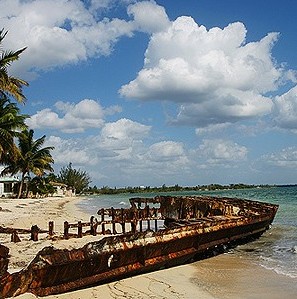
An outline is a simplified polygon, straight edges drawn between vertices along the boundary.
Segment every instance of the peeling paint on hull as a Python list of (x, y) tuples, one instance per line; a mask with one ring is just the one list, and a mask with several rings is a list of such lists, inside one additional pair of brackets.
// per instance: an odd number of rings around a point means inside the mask
[[(89, 243), (79, 249), (65, 250), (48, 247), (42, 249), (28, 266), (19, 272), (11, 274), (7, 272), (5, 253), (0, 256), (0, 272), (2, 276), (0, 280), (0, 298), (4, 298), (30, 292), (40, 296), (62, 293), (104, 283), (125, 277), (186, 263), (211, 250), (252, 237), (260, 236), (271, 224), (277, 211), (278, 206), (269, 204), (237, 199), (206, 197), (176, 197), (162, 196), (151, 199), (135, 198), (130, 200), (133, 211), (141, 209), (141, 205), (158, 204), (158, 210), (164, 220), (167, 227), (157, 231), (148, 231), (109, 236), (98, 241)], [(142, 220), (129, 210), (131, 216), (136, 222)], [(114, 216), (114, 221), (124, 220)], [(126, 219), (126, 221), (132, 221), (133, 219)], [(149, 215), (150, 209), (146, 208)]]

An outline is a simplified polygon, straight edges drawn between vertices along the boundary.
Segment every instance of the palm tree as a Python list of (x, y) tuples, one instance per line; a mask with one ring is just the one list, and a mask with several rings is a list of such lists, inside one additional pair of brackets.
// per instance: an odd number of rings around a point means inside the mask
[(24, 103), (25, 99), (26, 99), (22, 91), (22, 86), (28, 86), (27, 82), (23, 80), (9, 75), (7, 70), (11, 63), (19, 59), (20, 54), (26, 49), (26, 47), (16, 51), (3, 51), (1, 44), (8, 32), (1, 28), (0, 33), (0, 96), (6, 95), (11, 96), (21, 103)]
[(13, 174), (21, 173), (21, 180), (18, 193), (18, 198), (20, 198), (22, 193), (24, 184), (26, 177), (32, 173), (38, 176), (42, 176), (46, 170), (49, 171), (54, 171), (51, 165), (54, 161), (51, 155), (50, 151), (54, 149), (54, 147), (42, 147), (45, 141), (45, 135), (38, 139), (34, 140), (33, 138), (34, 132), (32, 129), (28, 130), (26, 128), (19, 137), (18, 148), (19, 152), (16, 160), (12, 160), (8, 165), (3, 171), (3, 173), (8, 173)]
[(4, 94), (0, 99), (0, 164), (4, 164), (7, 158), (12, 159), (16, 154), (16, 146), (14, 142), (14, 138), (20, 136), (20, 131), (26, 129), (25, 120), (28, 116), (26, 115), (19, 114), (19, 109), (15, 103), (11, 103), (7, 97)]

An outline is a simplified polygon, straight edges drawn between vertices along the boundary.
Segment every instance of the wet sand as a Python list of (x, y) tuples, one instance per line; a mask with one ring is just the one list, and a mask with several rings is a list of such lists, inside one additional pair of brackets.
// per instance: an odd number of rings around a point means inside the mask
[(253, 261), (246, 258), (241, 258), (235, 254), (224, 254), (212, 258), (194, 263), (196, 269), (194, 277), (190, 280), (196, 285), (210, 294), (215, 298), (227, 299), (264, 299), (297, 298), (297, 278), (293, 278), (280, 274), (278, 274), (271, 270), (266, 269), (258, 265)]

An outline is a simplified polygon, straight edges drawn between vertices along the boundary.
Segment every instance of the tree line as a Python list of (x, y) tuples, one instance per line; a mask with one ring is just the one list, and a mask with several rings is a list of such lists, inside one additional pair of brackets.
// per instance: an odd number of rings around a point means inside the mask
[[(0, 33), (0, 165), (5, 166), (0, 175), (20, 175), (20, 182), (16, 191), (18, 198), (28, 196), (29, 192), (41, 194), (54, 193), (52, 182), (60, 182), (65, 184), (70, 187), (75, 188), (77, 193), (81, 192), (86, 188), (91, 181), (89, 175), (84, 171), (74, 169), (71, 163), (61, 169), (59, 174), (55, 176), (53, 167), (54, 161), (51, 151), (55, 148), (51, 146), (44, 147), (46, 135), (39, 138), (34, 138), (34, 130), (30, 129), (26, 124), (26, 120), (30, 115), (22, 114), (17, 104), (25, 104), (26, 98), (23, 92), (23, 87), (29, 86), (28, 82), (22, 79), (10, 75), (8, 70), (12, 63), (18, 60), (20, 56), (26, 49), (26, 47), (15, 51), (3, 49), (2, 44), (8, 32), (1, 28)], [(31, 178), (32, 174), (35, 177)]]
[(262, 188), (273, 187), (270, 185), (253, 185), (239, 183), (237, 184), (231, 184), (227, 185), (215, 184), (202, 185), (190, 186), (180, 186), (176, 184), (172, 186), (166, 186), (164, 183), (161, 187), (141, 186), (132, 187), (130, 186), (119, 188), (116, 187), (112, 188), (108, 186), (103, 186), (99, 189), (96, 185), (85, 190), (85, 193), (91, 195), (109, 194), (132, 193), (130, 194), (137, 193), (149, 193), (168, 192), (191, 191), (208, 191), (225, 190), (248, 189), (261, 187)]

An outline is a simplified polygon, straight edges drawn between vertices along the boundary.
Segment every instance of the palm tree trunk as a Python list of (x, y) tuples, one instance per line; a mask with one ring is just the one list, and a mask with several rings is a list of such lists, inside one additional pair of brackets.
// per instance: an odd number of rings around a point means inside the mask
[(21, 180), (20, 184), (17, 198), (19, 198), (17, 199), (21, 198), (23, 186), (24, 182), (25, 174), (23, 171), (21, 178)]

